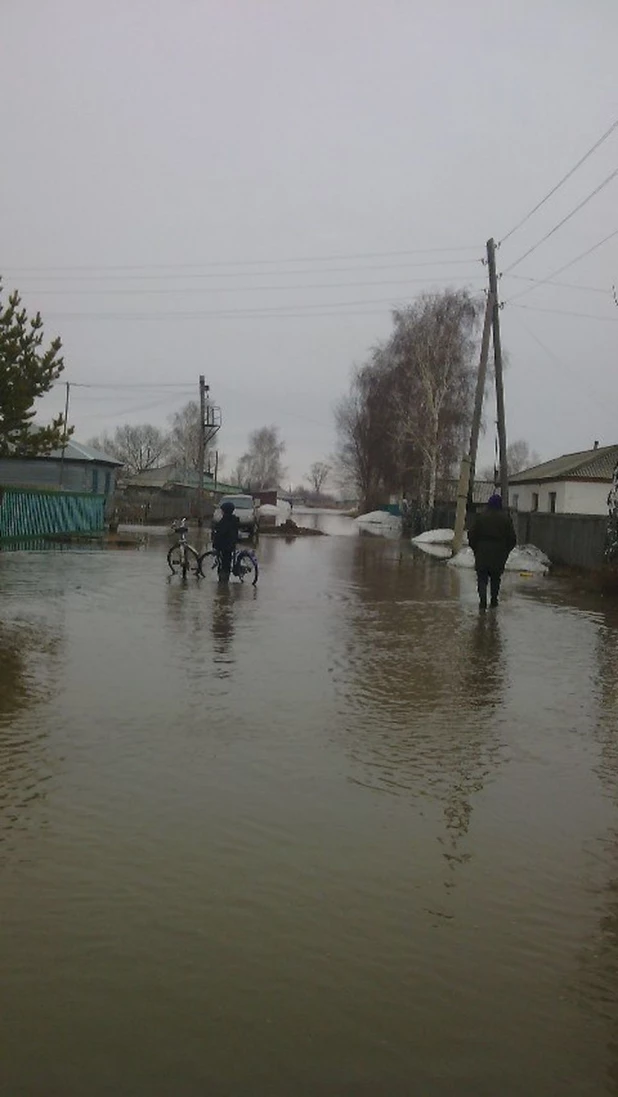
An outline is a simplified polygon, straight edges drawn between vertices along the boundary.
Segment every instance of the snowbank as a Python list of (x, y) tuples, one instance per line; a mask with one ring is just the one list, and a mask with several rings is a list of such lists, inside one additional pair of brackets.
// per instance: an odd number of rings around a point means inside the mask
[(281, 501), (277, 505), (269, 504), (262, 504), (259, 508), (259, 515), (270, 516), (288, 516), (291, 509), (289, 503)]
[(354, 520), (359, 525), (381, 526), (391, 529), (401, 529), (401, 518), (384, 511), (376, 511), (361, 515)]
[[(517, 546), (511, 553), (506, 564), (506, 572), (512, 572), (538, 574), (546, 574), (550, 566), (550, 560), (540, 549), (533, 545)], [(474, 569), (474, 555), (470, 547), (464, 547), (456, 556), (451, 558), (448, 563), (454, 567)]]
[(360, 516), (354, 520), (355, 524), (364, 532), (388, 538), (395, 539), (401, 536), (402, 523), (400, 516), (395, 516), (383, 511), (375, 511)]
[(431, 544), (436, 545), (452, 543), (454, 532), (452, 529), (434, 529), (422, 533), (412, 539), (413, 543), (418, 545)]

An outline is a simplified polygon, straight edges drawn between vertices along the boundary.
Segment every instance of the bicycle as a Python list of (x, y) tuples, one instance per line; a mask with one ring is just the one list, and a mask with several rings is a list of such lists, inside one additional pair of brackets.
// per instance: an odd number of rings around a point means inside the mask
[[(247, 577), (253, 575), (252, 583), (253, 587), (257, 584), (259, 573), (259, 566), (256, 554), (250, 549), (239, 549), (235, 548), (232, 553), (231, 570), (230, 574), (244, 582)], [(212, 548), (200, 556), (199, 561), (200, 571), (203, 576), (202, 566), (207, 557), (209, 564), (212, 560), (211, 570), (217, 569), (221, 574), (221, 553), (216, 548)]]
[(186, 579), (188, 572), (193, 570), (198, 577), (204, 577), (201, 565), (202, 558), (196, 549), (188, 543), (187, 537), (188, 533), (188, 526), (185, 518), (174, 524), (171, 530), (179, 535), (179, 539), (170, 549), (167, 555), (167, 562), (172, 574), (176, 574), (178, 569), (182, 572), (182, 578)]

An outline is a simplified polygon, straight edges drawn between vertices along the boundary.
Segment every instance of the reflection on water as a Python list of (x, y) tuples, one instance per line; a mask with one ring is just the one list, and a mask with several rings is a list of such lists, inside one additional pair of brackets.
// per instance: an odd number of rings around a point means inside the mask
[(26, 622), (0, 621), (0, 864), (19, 848), (18, 834), (28, 836), (34, 826), (43, 827), (44, 819), (39, 810), (45, 794), (45, 788), (54, 767), (41, 717), (27, 719), (35, 706), (41, 708), (52, 697), (57, 661), (61, 648), (59, 634), (40, 621), (37, 626)]
[(258, 588), (166, 578), (166, 539), (153, 537), (142, 553), (7, 554), (0, 562), (0, 825), (4, 939), (0, 975), (7, 1002), (0, 1092), (30, 1097), (247, 1093), (259, 1097), (369, 1094), (477, 1097), (615, 1093), (618, 1084), (617, 1021), (617, 622), (596, 606), (574, 603), (554, 586), (506, 582), (499, 614), (478, 615), (473, 578), (421, 557), (403, 542), (359, 537), (350, 521), (314, 515), (333, 535), (286, 542), (262, 538)]
[(362, 785), (415, 801), (423, 797), (441, 805), (445, 824), (438, 837), (448, 869), (445, 886), (452, 887), (454, 867), (470, 858), (461, 841), (469, 830), (474, 798), (493, 777), (500, 763), (502, 746), (490, 722), (491, 715), (503, 702), (506, 673), (500, 623), (496, 615), (481, 618), (464, 610), (460, 600), (450, 596), (458, 591), (459, 573), (428, 565), (418, 557), (379, 542), (361, 542), (355, 547), (354, 596), (347, 602), (343, 638), (340, 681), (345, 709), (354, 715), (350, 735), (350, 753), (357, 771), (353, 779)]
[(212, 618), (212, 627), (213, 645), (215, 656), (215, 663), (219, 665), (221, 675), (230, 672), (225, 669), (230, 660), (231, 650), (234, 633), (234, 595), (230, 585), (221, 583), (217, 587), (214, 599)]

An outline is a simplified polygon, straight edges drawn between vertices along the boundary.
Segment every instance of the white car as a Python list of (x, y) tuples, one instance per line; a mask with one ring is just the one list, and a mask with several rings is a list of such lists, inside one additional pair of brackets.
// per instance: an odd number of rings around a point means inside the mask
[(256, 536), (259, 530), (259, 521), (258, 508), (251, 495), (229, 495), (221, 498), (213, 514), (213, 525), (221, 519), (222, 515), (221, 505), (225, 502), (232, 502), (234, 505), (234, 513), (239, 518), (240, 526), (240, 532), (247, 534), (252, 538)]

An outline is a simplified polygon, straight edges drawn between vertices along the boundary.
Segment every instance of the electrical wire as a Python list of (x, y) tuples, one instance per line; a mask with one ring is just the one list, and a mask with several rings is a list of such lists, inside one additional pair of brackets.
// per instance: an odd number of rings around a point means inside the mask
[(576, 388), (597, 406), (601, 407), (604, 412), (608, 413), (608, 404), (607, 399), (590, 387), (588, 377), (583, 387), (581, 375), (577, 375), (566, 366), (561, 358), (536, 335), (524, 322), (522, 318), (518, 316), (515, 321), (527, 334), (547, 355), (559, 371), (562, 376), (566, 374)]
[(569, 311), (565, 310), (517, 304), (510, 303), (510, 307), (523, 310), (536, 312), (553, 314), (576, 318), (582, 318), (612, 323), (618, 323), (618, 317), (613, 317)]
[[(618, 235), (618, 228), (605, 236), (599, 241), (569, 261), (550, 273), (546, 278), (538, 279), (536, 286), (531, 286), (521, 291), (510, 299), (510, 303), (518, 299), (532, 291), (532, 290), (550, 282), (559, 275), (580, 261), (587, 257), (607, 242)], [(522, 276), (514, 275), (508, 275), (508, 277), (516, 278)]]
[(51, 314), (51, 318), (65, 322), (85, 320), (122, 321), (167, 321), (176, 319), (194, 321), (207, 319), (234, 320), (308, 319), (332, 317), (333, 318), (381, 316), (388, 315), (394, 308), (406, 306), (410, 299), (405, 300), (400, 306), (389, 298), (389, 305), (380, 309), (369, 309), (305, 312), (276, 312), (271, 314), (260, 312), (230, 312), (160, 313), (91, 313)]
[(62, 282), (85, 282), (149, 281), (163, 281), (171, 279), (191, 280), (202, 279), (249, 277), (253, 278), (278, 276), (287, 277), (298, 277), (318, 274), (357, 273), (361, 274), (366, 272), (424, 268), (426, 267), (474, 264), (478, 260), (470, 259), (438, 259), (429, 261), (415, 262), (358, 265), (338, 267), (318, 267), (289, 270), (241, 270), (228, 273), (219, 270), (215, 271), (182, 274), (176, 271), (160, 274), (90, 274), (29, 274), (20, 277), (20, 285), (23, 281)]
[(618, 119), (616, 119), (609, 128), (559, 181), (512, 229), (501, 239), (500, 244), (504, 243), (517, 231), (539, 210), (588, 159), (611, 135), (618, 127)]
[(153, 410), (168, 402), (168, 398), (161, 398), (156, 401), (144, 405), (140, 404), (124, 407), (116, 411), (101, 413), (97, 411), (97, 420), (107, 420), (130, 414), (141, 414), (145, 412)]
[[(384, 286), (402, 286), (428, 281), (424, 278), (396, 279), (345, 282), (311, 283), (299, 285), (236, 286), (224, 287), (177, 288), (119, 289), (58, 289), (28, 290), (35, 297), (51, 295), (56, 296), (62, 295), (79, 296), (85, 295), (94, 296), (163, 296), (205, 293), (216, 295), (234, 293), (297, 291), (349, 288), (362, 288)], [(453, 281), (449, 276), (441, 276), (433, 281)]]
[(516, 260), (502, 272), (505, 276), (527, 258), (569, 221), (593, 198), (613, 180), (618, 174), (618, 168), (615, 168), (602, 182), (579, 203), (548, 232), (539, 240), (529, 248)]
[[(540, 279), (516, 274), (506, 276), (507, 277), (534, 284), (529, 289), (536, 288), (541, 285), (548, 285), (565, 289), (589, 292), (605, 295), (611, 295), (611, 289), (604, 287), (588, 286), (581, 284), (566, 283), (554, 280), (549, 277)], [(507, 304), (515, 300), (522, 296), (524, 292), (530, 292), (526, 290), (508, 299)]]
[(387, 305), (391, 308), (404, 306), (423, 297), (423, 292), (411, 296), (406, 295), (399, 305), (391, 296), (378, 299), (363, 299), (347, 301), (319, 302), (308, 304), (298, 304), (221, 309), (155, 312), (106, 312), (46, 313), (46, 319), (62, 320), (73, 319), (157, 319), (162, 320), (216, 318), (275, 318), (290, 315), (298, 315), (310, 318), (317, 315), (346, 315), (348, 311), (337, 311), (360, 308), (364, 306)]
[[(148, 388), (149, 390), (158, 389), (176, 389), (184, 391), (192, 391), (196, 388), (195, 384), (191, 382), (181, 383), (159, 383), (150, 381), (131, 383), (102, 383), (69, 381), (71, 388), (90, 389), (108, 389), (114, 391), (118, 389), (137, 389)], [(51, 387), (66, 387), (67, 382), (58, 380), (53, 382)]]
[(110, 271), (131, 270), (135, 271), (146, 270), (192, 270), (208, 268), (278, 265), (302, 262), (329, 262), (358, 259), (385, 258), (418, 254), (443, 254), (468, 251), (478, 251), (478, 244), (465, 246), (459, 245), (451, 247), (421, 248), (385, 251), (335, 254), (272, 259), (225, 260), (200, 263), (145, 264), (80, 265), (14, 266), (9, 265), (4, 267), (15, 272), (66, 271)]

